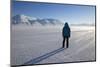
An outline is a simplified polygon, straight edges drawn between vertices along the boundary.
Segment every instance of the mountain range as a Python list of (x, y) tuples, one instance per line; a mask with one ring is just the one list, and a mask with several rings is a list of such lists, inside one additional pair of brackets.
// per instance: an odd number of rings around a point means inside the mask
[[(32, 17), (20, 14), (13, 16), (12, 19), (12, 24), (17, 25), (21, 24), (30, 25), (54, 25), (63, 24), (63, 25), (65, 24), (61, 21), (57, 19), (47, 18), (39, 19), (41, 18)], [(95, 26), (95, 23), (88, 24), (86, 23), (83, 23), (79, 24), (71, 24), (69, 25), (76, 26)]]
[(47, 18), (42, 19), (28, 16), (24, 15), (16, 15), (12, 17), (12, 24), (17, 24), (15, 25), (20, 24), (25, 24), (32, 25), (36, 24), (45, 25), (49, 24), (53, 25), (62, 24), (62, 22), (61, 21), (57, 19)]

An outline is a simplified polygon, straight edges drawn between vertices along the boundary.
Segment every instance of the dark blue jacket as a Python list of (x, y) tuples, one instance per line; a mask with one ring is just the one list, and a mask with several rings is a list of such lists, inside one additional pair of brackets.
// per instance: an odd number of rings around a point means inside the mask
[(63, 28), (62, 33), (63, 37), (70, 37), (70, 31), (71, 33), (68, 23), (65, 23), (64, 27)]

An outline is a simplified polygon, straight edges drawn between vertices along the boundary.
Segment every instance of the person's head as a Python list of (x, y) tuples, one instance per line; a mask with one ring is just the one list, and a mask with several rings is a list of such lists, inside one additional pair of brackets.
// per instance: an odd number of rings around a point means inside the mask
[(68, 22), (65, 22), (65, 26), (68, 26)]

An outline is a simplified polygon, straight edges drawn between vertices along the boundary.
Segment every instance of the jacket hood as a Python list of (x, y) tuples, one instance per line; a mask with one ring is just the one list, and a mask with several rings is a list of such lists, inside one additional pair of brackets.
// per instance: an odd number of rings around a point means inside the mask
[(69, 27), (68, 23), (65, 23), (65, 27)]

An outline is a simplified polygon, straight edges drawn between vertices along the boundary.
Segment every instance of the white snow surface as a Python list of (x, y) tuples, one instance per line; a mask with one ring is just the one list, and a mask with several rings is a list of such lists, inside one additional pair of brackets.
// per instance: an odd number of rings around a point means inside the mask
[[(12, 25), (11, 30), (11, 65), (22, 65), (26, 63), (31, 64), (36, 64), (53, 63), (60, 63), (67, 62), (84, 61), (94, 61), (95, 59), (95, 27), (91, 26), (71, 26), (71, 35), (69, 43), (69, 47), (68, 49), (64, 49), (64, 50), (60, 47), (62, 47), (62, 30), (63, 26), (34, 26), (30, 26), (24, 25), (26, 26), (16, 25)], [(56, 48), (57, 49), (60, 49), (60, 52), (59, 50), (55, 52)], [(46, 58), (45, 55), (48, 55)], [(51, 53), (53, 53), (54, 51), (54, 54)], [(36, 61), (35, 63), (33, 62)]]

